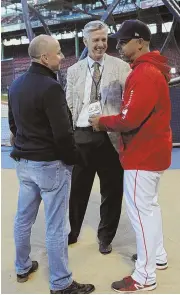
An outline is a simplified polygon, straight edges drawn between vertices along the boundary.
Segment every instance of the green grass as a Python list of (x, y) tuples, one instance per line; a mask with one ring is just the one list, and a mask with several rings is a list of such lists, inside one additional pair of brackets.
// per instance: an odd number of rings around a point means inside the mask
[(6, 94), (1, 94), (1, 101), (3, 101), (7, 102), (8, 100), (8, 95)]

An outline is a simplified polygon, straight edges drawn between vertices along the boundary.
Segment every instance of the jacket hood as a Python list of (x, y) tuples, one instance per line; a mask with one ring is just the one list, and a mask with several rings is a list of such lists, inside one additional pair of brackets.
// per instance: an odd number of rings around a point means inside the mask
[(153, 51), (145, 54), (136, 59), (131, 66), (133, 68), (134, 68), (141, 63), (146, 62), (148, 62), (152, 64), (156, 67), (162, 72), (165, 77), (167, 81), (168, 82), (169, 82), (171, 77), (170, 72), (171, 67), (167, 65), (168, 60), (167, 58), (161, 55), (159, 51)]

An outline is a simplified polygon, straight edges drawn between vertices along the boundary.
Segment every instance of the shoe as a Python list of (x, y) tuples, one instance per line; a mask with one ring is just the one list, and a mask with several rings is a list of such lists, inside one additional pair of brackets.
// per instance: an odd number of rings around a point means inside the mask
[(119, 281), (113, 282), (111, 286), (113, 290), (119, 293), (133, 293), (139, 291), (149, 291), (153, 290), (157, 287), (157, 283), (156, 283), (149, 285), (143, 285), (137, 282), (130, 276), (126, 277), (123, 280)]
[(68, 245), (69, 245), (77, 243), (77, 238), (73, 236), (70, 234), (69, 233), (68, 240)]
[(108, 245), (102, 242), (99, 242), (99, 252), (104, 255), (106, 255), (112, 252), (112, 245), (110, 244)]
[(38, 262), (36, 261), (32, 261), (32, 266), (28, 272), (23, 274), (17, 274), (17, 282), (22, 283), (26, 282), (28, 279), (30, 274), (36, 271), (37, 271), (38, 267)]
[[(156, 263), (156, 269), (163, 270), (167, 269), (168, 267), (168, 262), (164, 262), (166, 263)], [(137, 260), (137, 254), (133, 254), (131, 259), (132, 259), (133, 262), (136, 262)]]
[(91, 284), (82, 284), (78, 283), (75, 281), (73, 281), (71, 285), (65, 289), (61, 290), (50, 290), (50, 293), (53, 294), (87, 294), (91, 293), (95, 290), (95, 286)]
[(156, 263), (156, 269), (160, 270), (164, 270), (168, 268), (168, 262), (164, 263), (160, 264), (162, 263)]

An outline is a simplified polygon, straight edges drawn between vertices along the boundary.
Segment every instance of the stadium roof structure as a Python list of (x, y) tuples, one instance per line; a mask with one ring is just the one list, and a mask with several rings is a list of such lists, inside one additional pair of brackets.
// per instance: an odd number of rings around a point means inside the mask
[(35, 0), (34, 3), (37, 6), (42, 6), (42, 5), (47, 7), (48, 9), (50, 8), (54, 9), (55, 8), (60, 6), (58, 5), (62, 5), (66, 3), (64, 2), (68, 2), (71, 6), (74, 6), (80, 4), (85, 4), (83, 5), (90, 4), (96, 4), (94, 3), (99, 2), (103, 3), (105, 1), (101, 0), (100, 1), (94, 0), (73, 0), (75, 1), (69, 0), (50, 0), (52, 1), (44, 0)]
[[(89, 21), (91, 19), (100, 19), (105, 10), (106, 6), (104, 3), (104, 0), (97, 1), (93, 0), (83, 1), (55, 0), (50, 1), (46, 0), (37, 0), (33, 1), (27, 1), (29, 5), (35, 9), (41, 14), (48, 26), (56, 30), (58, 25), (60, 32), (62, 26), (62, 31), (64, 30), (64, 26), (67, 27), (72, 24), (74, 25), (80, 23)], [(2, 0), (2, 7), (9, 8), (6, 13), (7, 14), (2, 15), (2, 24), (1, 22), (2, 30), (2, 35), (17, 35), (25, 29), (24, 24), (23, 16), (22, 12), (21, 1), (15, 0)], [(32, 26), (35, 31), (42, 30), (42, 27), (40, 23), (38, 25), (38, 19), (31, 9), (30, 12), (30, 19), (32, 23)], [(98, 7), (98, 11), (96, 14), (96, 9), (92, 8), (93, 3), (96, 7), (96, 2), (102, 3), (102, 5)], [(88, 2), (90, 5), (88, 8)], [(69, 31), (72, 29), (70, 27)]]
[[(93, 4), (97, 2), (99, 2), (96, 0), (73, 0), (75, 1), (69, 0), (65, 0), (67, 1), (61, 0), (29, 0), (28, 2), (36, 6), (43, 6), (48, 8), (52, 8), (53, 9), (64, 3), (62, 2), (70, 2), (68, 3), (74, 5), (83, 4)], [(2, 0), (1, 2), (1, 6), (3, 7), (8, 5), (21, 3), (21, 0)], [(100, 0), (98, 1), (102, 3), (104, 2), (104, 0)]]
[[(89, 12), (86, 8), (89, 3), (92, 7), (92, 5), (97, 3), (99, 2), (100, 3), (102, 8), (107, 8), (107, 6), (104, 0), (94, 1), (96, 0), (80, 0), (76, 1), (64, 0), (30, 0), (32, 1), (27, 1), (28, 4), (39, 10), (42, 10), (62, 12), (65, 10), (73, 11), (91, 15), (92, 15), (93, 18), (93, 14)], [(2, 0), (2, 7), (8, 7), (12, 9), (13, 3), (15, 7), (20, 7), (21, 5), (21, 1), (19, 0)], [(81, 9), (80, 7), (81, 4)]]

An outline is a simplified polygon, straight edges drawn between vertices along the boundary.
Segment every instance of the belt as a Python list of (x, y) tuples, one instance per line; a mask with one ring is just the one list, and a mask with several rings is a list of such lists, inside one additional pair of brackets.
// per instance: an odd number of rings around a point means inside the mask
[(86, 127), (76, 127), (75, 130), (89, 131), (93, 131), (93, 127), (92, 126), (88, 126)]

